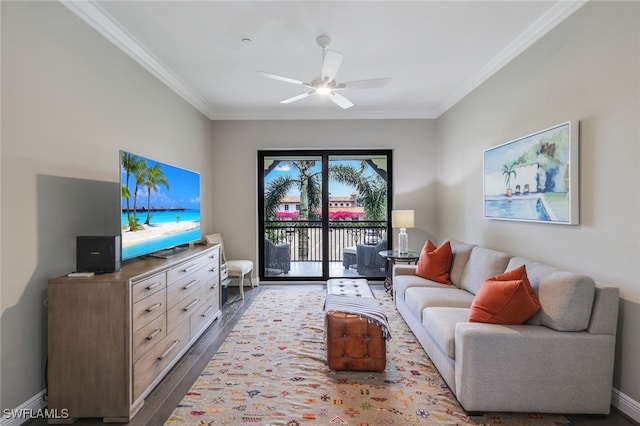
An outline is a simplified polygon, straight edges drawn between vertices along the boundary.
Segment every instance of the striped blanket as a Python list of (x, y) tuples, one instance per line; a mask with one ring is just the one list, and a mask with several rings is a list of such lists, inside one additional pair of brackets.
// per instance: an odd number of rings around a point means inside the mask
[(391, 340), (391, 335), (390, 328), (387, 317), (379, 302), (375, 298), (359, 297), (343, 296), (331, 294), (327, 294), (325, 302), (325, 315), (330, 312), (343, 312), (359, 316), (377, 324), (381, 327), (384, 336), (386, 340)]

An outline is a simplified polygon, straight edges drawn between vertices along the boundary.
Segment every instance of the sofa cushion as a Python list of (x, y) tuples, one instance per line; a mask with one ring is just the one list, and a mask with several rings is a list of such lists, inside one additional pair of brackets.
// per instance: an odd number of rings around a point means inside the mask
[(508, 264), (510, 268), (526, 264), (527, 273), (535, 293), (541, 306), (541, 310), (528, 320), (526, 324), (543, 325), (559, 331), (581, 331), (587, 328), (590, 320), (595, 291), (595, 283), (591, 278), (581, 275), (561, 271), (556, 268), (540, 263), (533, 262), (521, 257), (513, 257)]
[(451, 358), (455, 358), (455, 332), (456, 324), (460, 322), (466, 322), (469, 315), (469, 308), (463, 308), (429, 307), (424, 310), (422, 323), (426, 330), (428, 330), (431, 337), (441, 350)]
[(405, 293), (408, 288), (413, 287), (424, 287), (447, 288), (451, 288), (450, 285), (443, 284), (423, 278), (417, 276), (412, 274), (413, 275), (394, 275), (393, 280), (393, 288), (394, 294), (396, 298), (401, 300), (405, 300)]
[(476, 295), (470, 308), (469, 321), (499, 324), (522, 324), (541, 308), (528, 280), (525, 264), (485, 281)]
[(591, 315), (595, 291), (595, 283), (593, 279), (587, 276), (563, 271), (555, 271), (548, 275), (541, 276), (538, 282), (532, 280), (532, 286), (538, 297), (541, 307), (540, 311), (530, 318), (526, 323), (536, 325), (543, 325), (558, 331), (581, 331), (588, 328)]
[(461, 283), (461, 288), (470, 292), (476, 294), (485, 280), (489, 278), (504, 272), (509, 261), (509, 256), (505, 253), (483, 247), (475, 246), (472, 250), (468, 261), (462, 276)]
[(450, 279), (452, 283), (458, 287), (460, 287), (463, 273), (468, 261), (474, 245), (452, 240), (451, 239), (452, 260), (450, 274)]
[(436, 247), (430, 240), (427, 240), (422, 249), (417, 263), (416, 274), (417, 276), (444, 284), (451, 284), (449, 273), (451, 264), (452, 256), (451, 246), (449, 241), (445, 241), (440, 247)]
[(434, 307), (460, 307), (469, 308), (473, 301), (473, 295), (468, 292), (456, 288), (451, 286), (444, 286), (439, 288), (431, 287), (432, 288), (416, 287), (408, 288), (405, 292), (405, 303), (410, 311), (420, 315), (418, 320), (422, 321), (422, 312), (425, 308)]
[(529, 259), (522, 257), (512, 257), (509, 261), (507, 266), (507, 270), (511, 270), (523, 265), (527, 265), (526, 266), (527, 275), (532, 285), (537, 277), (538, 280), (541, 276), (548, 275), (558, 270), (557, 268), (541, 263), (530, 261)]

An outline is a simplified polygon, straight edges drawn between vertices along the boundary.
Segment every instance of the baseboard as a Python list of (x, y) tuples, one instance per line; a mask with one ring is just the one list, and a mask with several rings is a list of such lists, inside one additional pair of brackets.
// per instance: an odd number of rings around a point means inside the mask
[(0, 422), (0, 426), (19, 426), (34, 418), (40, 417), (41, 418), (46, 414), (42, 412), (47, 405), (44, 396), (47, 391), (43, 390), (25, 402), (15, 409), (4, 409), (2, 413), (2, 417)]
[(628, 417), (636, 422), (640, 423), (640, 403), (634, 400), (628, 396), (613, 387), (612, 392), (612, 406)]

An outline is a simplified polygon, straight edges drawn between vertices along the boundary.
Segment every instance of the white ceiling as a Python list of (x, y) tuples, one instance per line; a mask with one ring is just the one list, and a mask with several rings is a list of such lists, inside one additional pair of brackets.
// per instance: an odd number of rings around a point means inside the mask
[[(211, 119), (287, 119), (436, 118), (581, 6), (585, 1), (481, 1), (209, 1), (60, 1)], [(322, 61), (322, 51), (315, 40), (318, 35), (328, 35), (332, 39), (329, 49), (342, 53), (344, 57), (336, 82), (385, 77), (392, 77), (391, 84), (382, 88), (361, 90), (347, 89), (339, 92), (355, 104), (351, 109), (342, 109), (325, 97), (315, 95), (290, 104), (282, 104), (278, 101), (306, 92), (304, 87), (266, 78), (256, 72), (265, 71), (308, 82), (319, 75)]]

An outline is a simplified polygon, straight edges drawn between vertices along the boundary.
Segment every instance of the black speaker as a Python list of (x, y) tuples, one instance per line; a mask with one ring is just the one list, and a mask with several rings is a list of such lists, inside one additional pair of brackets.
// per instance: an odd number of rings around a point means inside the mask
[(121, 256), (121, 244), (119, 235), (113, 236), (77, 236), (77, 250), (76, 257), (77, 271), (82, 271), (102, 273), (103, 272), (116, 272), (120, 270)]

